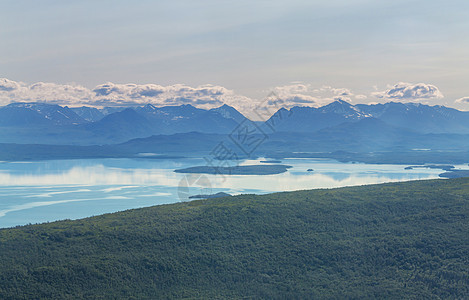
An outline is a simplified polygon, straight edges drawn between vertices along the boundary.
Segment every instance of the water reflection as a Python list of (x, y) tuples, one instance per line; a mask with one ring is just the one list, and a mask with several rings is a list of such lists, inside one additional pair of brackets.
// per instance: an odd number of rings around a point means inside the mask
[[(48, 221), (67, 218), (79, 218), (127, 209), (180, 201), (180, 191), (178, 187), (186, 176), (196, 177), (201, 175), (188, 175), (172, 172), (175, 169), (204, 164), (204, 160), (191, 158), (174, 160), (136, 159), (71, 160), (61, 161), (47, 161), (23, 163), (0, 163), (0, 227)], [(262, 193), (319, 188), (328, 188), (409, 180), (437, 178), (441, 170), (431, 169), (422, 169), (404, 170), (405, 166), (387, 165), (345, 164), (330, 160), (296, 159), (289, 159), (282, 162), (293, 167), (287, 173), (263, 176), (250, 175), (246, 176), (204, 175), (212, 193), (223, 191), (233, 194), (246, 193)], [(200, 190), (188, 188), (184, 197), (203, 192), (203, 186)], [(243, 161), (242, 165), (258, 164), (261, 159), (254, 161)]]

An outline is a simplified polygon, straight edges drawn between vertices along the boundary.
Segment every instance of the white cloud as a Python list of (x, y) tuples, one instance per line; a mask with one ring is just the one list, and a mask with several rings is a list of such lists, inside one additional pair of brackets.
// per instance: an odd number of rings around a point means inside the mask
[(237, 94), (233, 91), (221, 86), (211, 85), (203, 85), (195, 87), (179, 84), (164, 86), (156, 84), (119, 84), (110, 82), (99, 85), (91, 89), (75, 84), (61, 84), (40, 82), (29, 85), (22, 82), (17, 82), (4, 78), (0, 78), (0, 105), (5, 105), (14, 102), (44, 102), (74, 107), (83, 105), (100, 107), (107, 106), (129, 106), (151, 104), (158, 106), (163, 106), (187, 104), (206, 109), (214, 108), (226, 104), (234, 107), (247, 116), (257, 120), (259, 116), (256, 112), (263, 111), (269, 117), (281, 107), (288, 108), (295, 106), (304, 106), (319, 107), (340, 99), (352, 103), (352, 99), (361, 100), (367, 97), (363, 95), (354, 95), (348, 88), (337, 88), (329, 86), (323, 86), (319, 88), (314, 88), (309, 84), (298, 82), (273, 88), (273, 97), (261, 99), (254, 99)]
[(223, 104), (227, 104), (241, 110), (248, 110), (252, 108), (253, 104), (253, 100), (247, 97), (235, 94), (233, 91), (220, 86), (210, 85), (204, 85), (196, 87), (191, 87), (186, 85), (180, 84), (165, 86), (154, 84), (122, 84), (108, 83), (99, 85), (92, 89), (87, 88), (76, 84), (60, 84), (39, 82), (29, 85), (21, 82), (17, 82), (2, 78), (0, 81), (0, 105), (5, 105), (14, 102), (44, 102), (72, 106), (79, 106), (83, 105), (96, 106), (122, 106), (141, 105), (150, 103), (157, 106), (162, 106), (188, 104), (207, 109), (217, 107)]
[[(341, 100), (351, 102), (354, 95), (348, 88), (337, 88), (329, 86), (323, 86), (319, 88), (313, 88), (310, 84), (296, 83), (290, 85), (275, 87), (274, 91), (280, 99), (284, 101), (284, 107), (288, 108), (294, 106), (306, 106), (317, 107), (322, 106), (337, 100)], [(360, 99), (360, 97), (355, 97), (356, 99)]]
[(0, 91), (3, 92), (7, 92), (16, 90), (20, 87), (20, 83), (15, 82), (5, 78), (0, 78)]
[(407, 102), (412, 102), (425, 100), (436, 99), (440, 99), (444, 97), (440, 90), (436, 86), (429, 84), (421, 83), (415, 84), (409, 83), (401, 82), (392, 86), (388, 86), (388, 90), (373, 93), (372, 95), (378, 98), (383, 98), (389, 100)]
[(460, 98), (456, 100), (455, 99), (455, 103), (461, 103), (465, 104), (469, 103), (469, 97), (463, 97), (461, 98)]
[(92, 100), (93, 94), (90, 90), (82, 86), (67, 84), (62, 85), (53, 83), (48, 83), (40, 82), (30, 85), (20, 82), (15, 82), (1, 77), (0, 82), (0, 104), (4, 105), (13, 102), (44, 102), (68, 105), (91, 104)]
[(354, 98), (358, 100), (364, 100), (368, 98), (368, 96), (360, 94), (359, 95), (355, 95)]

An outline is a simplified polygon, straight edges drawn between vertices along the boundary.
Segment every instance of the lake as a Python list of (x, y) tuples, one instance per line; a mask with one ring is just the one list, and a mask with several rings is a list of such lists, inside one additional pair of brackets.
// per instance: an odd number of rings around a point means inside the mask
[[(401, 181), (438, 178), (442, 170), (421, 168), (405, 170), (406, 165), (386, 165), (341, 163), (333, 160), (317, 159), (283, 159), (282, 164), (292, 166), (287, 172), (275, 175), (208, 175), (175, 173), (174, 170), (193, 166), (204, 165), (205, 161), (201, 158), (187, 158), (170, 160), (142, 158), (140, 159), (98, 159), (25, 162), (0, 162), (0, 227), (8, 227), (33, 223), (47, 222), (64, 219), (74, 219), (135, 208), (186, 201), (192, 195), (225, 192), (234, 195), (244, 193), (265, 193), (306, 189), (327, 188)], [(244, 160), (241, 165), (259, 164), (263, 159), (256, 160)], [(460, 169), (465, 166), (455, 166)]]

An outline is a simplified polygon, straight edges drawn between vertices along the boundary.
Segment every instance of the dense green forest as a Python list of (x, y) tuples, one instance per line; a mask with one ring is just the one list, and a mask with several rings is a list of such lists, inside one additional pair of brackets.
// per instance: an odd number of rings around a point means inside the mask
[(223, 298), (281, 298), (411, 298), (428, 299), (469, 298), (469, 178), (445, 180), (418, 181), (346, 188), (278, 193), (260, 196), (248, 195), (196, 201), (132, 210), (73, 221), (65, 221), (0, 230), (0, 299), (57, 299), (80, 298), (106, 299)]

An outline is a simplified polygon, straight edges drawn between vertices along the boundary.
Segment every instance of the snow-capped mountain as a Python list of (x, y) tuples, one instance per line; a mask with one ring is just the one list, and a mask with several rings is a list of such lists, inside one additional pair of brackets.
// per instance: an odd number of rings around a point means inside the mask
[(9, 120), (18, 125), (23, 124), (39, 124), (46, 125), (44, 124), (63, 125), (75, 125), (87, 123), (86, 120), (78, 115), (71, 109), (66, 106), (64, 107), (58, 105), (42, 103), (12, 103), (0, 109), (0, 113), (3, 125), (9, 125), (8, 119)]
[(280, 110), (270, 119), (277, 119), (275, 131), (310, 132), (338, 125), (345, 122), (352, 122), (372, 117), (380, 120), (390, 125), (407, 129), (411, 131), (426, 133), (469, 133), (469, 112), (465, 112), (442, 106), (432, 106), (414, 103), (401, 103), (391, 102), (383, 104), (361, 104), (353, 105), (347, 102), (339, 100), (319, 108), (307, 107), (293, 107), (286, 114), (284, 110)]

